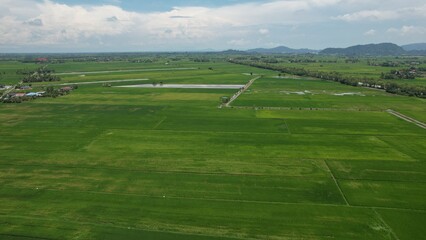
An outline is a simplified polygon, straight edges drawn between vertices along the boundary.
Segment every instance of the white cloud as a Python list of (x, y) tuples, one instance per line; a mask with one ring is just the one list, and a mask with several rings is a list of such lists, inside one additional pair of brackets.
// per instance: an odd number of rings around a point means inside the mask
[(263, 28), (261, 29), (259, 29), (259, 33), (263, 35), (269, 34), (269, 29)]
[[(36, 44), (53, 44), (67, 42), (76, 42), (83, 39), (100, 36), (117, 35), (129, 31), (135, 23), (132, 19), (139, 16), (138, 14), (127, 12), (118, 7), (109, 5), (89, 7), (75, 6), (71, 6), (55, 3), (51, 1), (45, 1), (41, 3), (37, 2), (31, 2), (32, 6), (36, 11), (29, 15), (27, 19), (23, 16), (12, 15), (0, 18), (0, 33), (3, 37), (0, 40), (0, 44), (23, 44), (27, 43)], [(29, 6), (19, 6), (21, 7), (11, 9), (11, 11), (16, 11), (27, 8)], [(30, 17), (37, 16), (34, 18)]]
[(372, 29), (369, 30), (364, 33), (365, 36), (372, 36), (376, 34), (376, 30)]
[(379, 21), (399, 19), (422, 18), (426, 18), (426, 5), (422, 5), (413, 7), (398, 8), (390, 10), (364, 10), (352, 13), (341, 15), (334, 17), (334, 19), (341, 20), (349, 22), (360, 21)]
[(115, 4), (118, 5), (122, 3), (122, 1), (120, 0), (107, 0), (106, 2), (111, 4)]
[(43, 21), (40, 19), (31, 19), (23, 23), (28, 24), (34, 26), (43, 26)]
[[(118, 6), (112, 5), (87, 6), (62, 4), (47, 0), (40, 2), (33, 0), (1, 0), (5, 9), (1, 10), (0, 26), (0, 44), (62, 44), (70, 42), (74, 43), (92, 38), (123, 35), (128, 34), (135, 38), (140, 38), (145, 41), (158, 39), (162, 40), (173, 39), (177, 40), (210, 39), (216, 38), (219, 32), (223, 35), (234, 35), (236, 29), (254, 25), (271, 24), (293, 24), (303, 21), (309, 17), (309, 11), (316, 7), (322, 7), (337, 4), (340, 0), (296, 0), (256, 2), (232, 5), (217, 8), (197, 7), (187, 7), (175, 8), (170, 11), (149, 13), (141, 13), (125, 11)], [(267, 34), (270, 30), (263, 28), (259, 30), (259, 34)], [(109, 1), (115, 3), (121, 3), (118, 1)]]
[(336, 17), (336, 19), (342, 20), (350, 22), (352, 21), (373, 20), (386, 20), (395, 19), (399, 18), (399, 14), (393, 11), (389, 11), (369, 10), (364, 10), (366, 11), (361, 11), (349, 14), (341, 15)]
[(390, 28), (386, 31), (389, 33), (398, 34), (403, 36), (408, 35), (425, 35), (426, 33), (426, 27), (414, 26), (403, 26), (400, 28)]
[(228, 41), (228, 45), (229, 44), (236, 47), (242, 47), (246, 46), (250, 44), (250, 41), (245, 39), (235, 39)]
[[(377, 20), (410, 19), (405, 22), (406, 28), (390, 30), (388, 32), (397, 32), (401, 35), (422, 31), (419, 27), (410, 28), (426, 18), (426, 5), (420, 0), (406, 0), (404, 4), (396, 0), (389, 0), (388, 9), (374, 1), (362, 0), (269, 0), (230, 5), (219, 7), (202, 7), (196, 6), (176, 7), (169, 11), (155, 12), (137, 12), (125, 10), (119, 6), (120, 0), (103, 0), (107, 5), (73, 5), (61, 4), (51, 0), (0, 0), (0, 48), (20, 46), (88, 46), (99, 46), (99, 42), (106, 46), (111, 46), (115, 45), (143, 47), (148, 50), (158, 48), (190, 48), (194, 46), (221, 48), (227, 48), (231, 46), (248, 46), (252, 44), (266, 44), (271, 41), (279, 43), (286, 39), (294, 39), (294, 43), (300, 44), (298, 38), (314, 41), (299, 31), (316, 32), (323, 35), (333, 35), (336, 31), (341, 32), (346, 29), (321, 30), (328, 24), (321, 24), (330, 21), (330, 16), (338, 16), (333, 19), (343, 20), (340, 24), (368, 20)], [(386, 29), (371, 26), (372, 29), (363, 34), (369, 36), (374, 35), (378, 30), (385, 33)], [(353, 13), (344, 14), (347, 9), (353, 9)], [(404, 5), (404, 7), (394, 8), (389, 7)]]

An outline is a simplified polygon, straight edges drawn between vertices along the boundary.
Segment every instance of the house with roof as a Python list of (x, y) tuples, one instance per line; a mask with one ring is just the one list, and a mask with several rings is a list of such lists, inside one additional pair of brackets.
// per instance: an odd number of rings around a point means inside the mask
[(34, 92), (28, 92), (30, 93), (26, 93), (25, 96), (30, 97), (37, 97), (40, 95), (38, 93)]
[(73, 90), (73, 88), (69, 86), (65, 87), (63, 87), (59, 90), (63, 92), (68, 92)]
[(15, 97), (25, 97), (26, 95), (26, 93), (16, 93), (12, 96)]

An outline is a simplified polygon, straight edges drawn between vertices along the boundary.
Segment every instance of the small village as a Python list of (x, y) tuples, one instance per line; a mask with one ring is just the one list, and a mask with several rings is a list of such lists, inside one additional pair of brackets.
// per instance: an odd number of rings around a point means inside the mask
[[(34, 85), (31, 83), (51, 82), (58, 81), (62, 80), (58, 76), (54, 74), (54, 70), (49, 69), (47, 65), (44, 65), (34, 70), (28, 70), (26, 69), (17, 71), (17, 74), (23, 75), (21, 81), (15, 85), (0, 85), (0, 101), (4, 103), (20, 103), (26, 101), (33, 100), (37, 98), (44, 97), (56, 97), (65, 95), (78, 88), (78, 85), (68, 86), (64, 86), (59, 88), (49, 85)], [(37, 61), (39, 64), (44, 63), (48, 60), (45, 58), (38, 58)]]
[(24, 85), (26, 86), (20, 86), (0, 85), (0, 89), (1, 93), (0, 101), (4, 103), (20, 103), (26, 101), (33, 100), (37, 98), (44, 97), (53, 97), (53, 98), (69, 94), (73, 90), (79, 87), (76, 85), (70, 86), (66, 86), (59, 88), (54, 88), (53, 86), (41, 87), (37, 87), (37, 90), (30, 86)]

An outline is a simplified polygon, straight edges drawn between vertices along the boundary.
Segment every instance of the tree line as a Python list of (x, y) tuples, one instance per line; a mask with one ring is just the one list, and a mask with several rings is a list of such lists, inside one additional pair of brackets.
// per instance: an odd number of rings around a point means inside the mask
[(229, 59), (228, 61), (235, 64), (247, 65), (249, 66), (271, 70), (277, 71), (288, 74), (306, 77), (312, 77), (327, 80), (333, 81), (352, 86), (361, 86), (382, 89), (387, 92), (401, 95), (414, 96), (422, 98), (426, 98), (426, 87), (417, 85), (411, 85), (400, 83), (391, 82), (381, 79), (376, 79), (364, 77), (362, 78), (347, 76), (335, 71), (328, 72), (308, 70), (303, 68), (296, 67), (278, 66), (263, 62), (254, 62), (249, 60), (233, 59)]

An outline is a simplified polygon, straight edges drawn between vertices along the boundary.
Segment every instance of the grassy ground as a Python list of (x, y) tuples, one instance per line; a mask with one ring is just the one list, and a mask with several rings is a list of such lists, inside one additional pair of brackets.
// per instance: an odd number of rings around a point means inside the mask
[[(166, 83), (244, 84), (253, 77), (242, 73), (264, 74), (229, 108), (218, 109), (220, 97), (233, 95), (235, 90), (191, 89), (149, 89), (105, 88), (100, 84), (82, 85), (69, 95), (57, 98), (42, 98), (20, 104), (0, 104), (0, 238), (11, 239), (290, 239), (420, 239), (425, 233), (421, 223), (425, 220), (426, 146), (425, 130), (383, 111), (390, 108), (422, 120), (426, 109), (424, 100), (387, 94), (379, 91), (351, 87), (330, 82), (304, 79), (275, 79), (276, 73), (222, 62), (198, 63), (184, 61), (171, 64), (93, 63), (89, 64), (71, 63), (53, 65), (57, 72), (90, 71), (169, 67), (194, 67), (194, 70), (158, 71), (76, 75), (64, 75), (61, 82), (77, 82), (143, 78)], [(19, 63), (1, 63), (4, 69), (20, 68)], [(338, 96), (334, 93), (360, 92), (353, 96)], [(134, 83), (112, 83), (113, 87)], [(310, 91), (302, 95), (292, 93)]]

